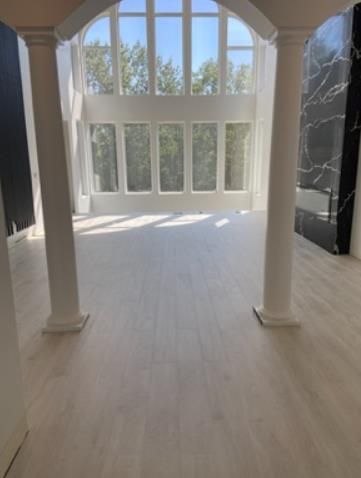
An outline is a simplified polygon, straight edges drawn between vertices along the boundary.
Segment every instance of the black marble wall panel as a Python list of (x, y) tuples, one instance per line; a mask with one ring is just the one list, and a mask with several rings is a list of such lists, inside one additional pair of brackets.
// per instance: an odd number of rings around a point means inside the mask
[(9, 235), (28, 227), (34, 223), (33, 200), (25, 119), (17, 37), (15, 32), (0, 22), (0, 178), (4, 202), (7, 231)]
[(301, 118), (301, 136), (297, 186), (296, 231), (331, 252), (337, 254), (349, 253), (359, 149), (361, 117), (361, 3), (354, 7), (330, 19), (315, 32), (308, 42), (305, 51), (305, 71)]

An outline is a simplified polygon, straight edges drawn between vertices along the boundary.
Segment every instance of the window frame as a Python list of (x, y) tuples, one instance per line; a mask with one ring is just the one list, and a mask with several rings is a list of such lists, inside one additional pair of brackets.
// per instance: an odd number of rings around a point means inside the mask
[[(187, 93), (192, 97), (208, 97), (213, 98), (221, 95), (222, 89), (222, 54), (224, 50), (223, 45), (222, 39), (223, 21), (222, 10), (217, 2), (218, 12), (193, 13), (191, 7), (191, 0), (187, 0), (190, 6), (190, 18), (186, 18), (186, 22), (188, 23), (188, 31), (190, 48), (189, 55), (189, 65), (186, 67), (189, 68), (189, 75), (190, 91)], [(218, 18), (218, 29), (217, 40), (218, 44), (217, 55), (218, 74), (217, 83), (217, 93), (209, 95), (198, 95), (193, 93), (193, 52), (192, 54), (193, 46), (193, 18)]]
[[(137, 98), (153, 96), (154, 92), (152, 86), (154, 72), (151, 64), (153, 56), (152, 52), (154, 48), (154, 39), (152, 34), (150, 31), (151, 27), (150, 23), (155, 24), (152, 20), (152, 12), (150, 8), (150, 0), (145, 0), (145, 12), (133, 12), (119, 13), (119, 2), (115, 4), (116, 11), (115, 26), (114, 28), (116, 33), (116, 43), (114, 47), (116, 52), (118, 83), (117, 95), (123, 96), (129, 98), (135, 97)], [(144, 18), (145, 20), (146, 35), (145, 35), (147, 43), (146, 47), (147, 55), (148, 89), (147, 93), (131, 95), (123, 92), (122, 78), (120, 64), (120, 55), (121, 51), (120, 46), (120, 34), (119, 21), (120, 17), (127, 18)]]
[[(225, 44), (222, 52), (225, 56), (224, 76), (223, 80), (224, 90), (224, 95), (231, 97), (239, 97), (245, 95), (253, 95), (256, 93), (257, 71), (258, 42), (256, 35), (252, 28), (245, 23), (241, 18), (236, 15), (229, 12), (225, 12)], [(228, 73), (228, 53), (232, 51), (252, 51), (252, 68), (251, 87), (248, 92), (234, 93), (227, 93)], [(235, 45), (229, 46), (228, 43), (228, 18), (232, 18), (242, 23), (248, 31), (252, 38), (253, 46), (244, 46), (240, 45), (234, 46)]]
[[(95, 97), (93, 96), (105, 97), (112, 96), (118, 94), (116, 77), (118, 77), (114, 73), (117, 66), (119, 62), (115, 61), (113, 40), (114, 42), (113, 33), (113, 17), (112, 13), (110, 9), (103, 12), (97, 16), (89, 23), (82, 29), (79, 35), (80, 55), (80, 66), (81, 80), (82, 92), (84, 96), (88, 96)], [(111, 52), (112, 62), (112, 73), (113, 89), (113, 93), (109, 94), (102, 94), (98, 95), (93, 93), (89, 93), (86, 78), (86, 73), (85, 50), (87, 47), (84, 43), (85, 37), (90, 28), (99, 20), (103, 18), (109, 18), (109, 25), (110, 43), (109, 47)]]
[[(116, 196), (121, 194), (120, 181), (119, 155), (118, 151), (117, 138), (117, 121), (110, 121), (86, 121), (86, 155), (88, 159), (88, 173), (90, 176), (90, 186), (89, 190), (91, 195), (98, 196)], [(94, 185), (94, 179), (95, 177), (94, 172), (93, 155), (91, 143), (91, 125), (113, 125), (115, 134), (114, 137), (114, 144), (116, 156), (117, 175), (118, 183), (118, 191), (96, 191)]]
[[(244, 120), (234, 120), (228, 121), (227, 119), (224, 123), (224, 151), (221, 153), (224, 159), (223, 172), (223, 193), (227, 195), (228, 194), (251, 194), (253, 177), (252, 179), (253, 167), (252, 163), (255, 162), (254, 152), (255, 136), (255, 120), (248, 121)], [(251, 136), (249, 150), (249, 159), (246, 170), (247, 189), (241, 190), (227, 190), (226, 187), (226, 124), (250, 124), (250, 134)]]
[[(152, 121), (141, 121), (132, 120), (128, 121), (121, 121), (121, 134), (122, 154), (124, 177), (124, 184), (123, 182), (124, 190), (124, 194), (130, 196), (152, 195), (155, 191), (155, 187), (153, 179), (153, 156), (152, 152), (153, 150), (152, 127)], [(134, 125), (148, 125), (149, 134), (150, 156), (150, 169), (151, 189), (148, 191), (128, 191), (128, 176), (127, 163), (126, 146), (125, 129), (125, 125)]]
[[(153, 43), (154, 51), (151, 59), (154, 75), (153, 74), (154, 90), (154, 97), (181, 97), (187, 95), (186, 88), (186, 70), (187, 66), (186, 59), (186, 48), (185, 35), (188, 34), (186, 25), (185, 2), (187, 0), (182, 0), (182, 11), (177, 13), (170, 13), (164, 12), (160, 13), (156, 13), (154, 9), (155, 0), (147, 0), (152, 6), (152, 10), (151, 17), (153, 28)], [(158, 89), (157, 68), (157, 54), (156, 25), (156, 18), (180, 18), (182, 23), (182, 43), (181, 41), (182, 49), (182, 68), (183, 90), (181, 94), (161, 94), (157, 93)]]
[[(163, 196), (166, 195), (174, 195), (178, 196), (185, 195), (187, 188), (186, 162), (186, 121), (179, 121), (173, 120), (175, 121), (156, 121), (156, 129), (157, 161), (157, 168), (158, 190), (158, 194)], [(159, 125), (171, 125), (173, 124), (178, 125), (182, 125), (183, 129), (183, 191), (162, 191), (161, 188), (160, 159), (160, 155), (159, 132)]]
[[(182, 12), (166, 12), (156, 13), (154, 9), (155, 0), (145, 0), (146, 8), (145, 12), (133, 12), (119, 13), (119, 2), (106, 10), (96, 17), (87, 25), (83, 28), (79, 35), (82, 84), (83, 93), (88, 96), (111, 96), (115, 95), (129, 98), (136, 97), (180, 97), (184, 96), (197, 97), (211, 97), (222, 96), (237, 97), (254, 95), (257, 89), (258, 71), (259, 43), (256, 33), (244, 20), (221, 5), (217, 4), (219, 12), (192, 12), (191, 0), (182, 0)], [(120, 65), (120, 41), (119, 16), (145, 18), (146, 27), (148, 74), (148, 92), (140, 95), (127, 95), (122, 92), (122, 83)], [(183, 71), (183, 93), (179, 95), (157, 95), (156, 44), (156, 21), (157, 17), (176, 17), (181, 18), (183, 23), (182, 32), (183, 39), (182, 43)], [(218, 90), (216, 94), (210, 95), (197, 95), (193, 93), (192, 82), (192, 47), (193, 33), (192, 18), (218, 18), (218, 33), (217, 37), (218, 45), (217, 59), (218, 63)], [(109, 18), (110, 34), (110, 47), (112, 58), (112, 69), (113, 93), (97, 95), (88, 92), (86, 80), (86, 69), (84, 53), (84, 40), (88, 31), (95, 22), (103, 18)], [(232, 94), (227, 92), (228, 54), (231, 51), (252, 51), (252, 75), (250, 91)], [(253, 46), (228, 46), (228, 21), (230, 17), (242, 23), (249, 32), (253, 41)]]
[[(202, 120), (190, 121), (190, 137), (191, 139), (189, 157), (190, 155), (190, 182), (191, 180), (190, 189), (190, 193), (198, 195), (212, 194), (216, 194), (220, 192), (219, 161), (220, 163), (219, 152), (220, 140), (219, 136), (220, 132), (220, 127), (222, 122), (218, 120), (213, 121), (209, 120), (202, 121)], [(217, 136), (216, 159), (216, 187), (214, 190), (206, 191), (197, 191), (193, 189), (193, 166), (194, 162), (193, 153), (193, 124), (216, 124), (217, 128), (217, 133), (216, 138)]]

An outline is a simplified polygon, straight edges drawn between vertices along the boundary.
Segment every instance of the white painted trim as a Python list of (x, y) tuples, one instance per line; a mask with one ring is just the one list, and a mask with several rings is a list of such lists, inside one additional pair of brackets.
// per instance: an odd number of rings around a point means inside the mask
[(22, 240), (32, 236), (34, 233), (36, 226), (37, 225), (32, 225), (32, 226), (17, 232), (8, 237), (7, 238), (7, 242), (9, 247), (13, 247)]
[(0, 453), (0, 478), (4, 478), (8, 470), (11, 465), (13, 460), (24, 441), (28, 432), (28, 427), (25, 415), (19, 421), (5, 446)]
[[(159, 195), (184, 195), (186, 191), (186, 158), (185, 151), (186, 145), (185, 122), (179, 121), (173, 121), (165, 122), (167, 121), (156, 122), (156, 139), (157, 149), (156, 160), (158, 172), (158, 186), (157, 191)], [(159, 126), (162, 125), (173, 125), (171, 124), (177, 125), (181, 125), (183, 129), (183, 191), (161, 191), (160, 165), (160, 156), (159, 133)]]
[[(68, 16), (61, 24), (57, 26), (57, 33), (60, 39), (70, 39), (75, 35), (88, 23), (94, 18), (106, 9), (115, 4), (116, 0), (85, 0), (81, 5)], [(219, 0), (217, 3), (228, 9), (233, 13), (241, 18), (257, 32), (263, 39), (268, 39), (277, 28), (271, 22), (253, 3), (248, 0)]]
[(59, 323), (60, 324), (55, 323), (51, 323), (51, 317), (49, 318), (47, 323), (42, 329), (42, 334), (63, 333), (79, 332), (83, 329), (89, 318), (89, 313), (83, 314), (73, 322), (69, 323), (63, 323), (65, 324)]
[(291, 314), (287, 317), (277, 317), (271, 316), (266, 313), (262, 307), (254, 307), (254, 312), (257, 318), (264, 327), (272, 328), (283, 327), (299, 327), (300, 323), (295, 316)]

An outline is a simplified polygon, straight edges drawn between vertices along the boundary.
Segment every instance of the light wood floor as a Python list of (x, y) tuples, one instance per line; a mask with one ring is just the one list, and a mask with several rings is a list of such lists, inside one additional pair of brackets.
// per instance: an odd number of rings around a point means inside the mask
[(43, 239), (39, 237), (19, 244), (11, 252), (30, 433), (9, 474), (9, 478), (297, 478), (357, 478), (361, 476), (361, 263), (349, 257), (333, 257), (302, 238), (296, 237), (295, 292), (295, 311), (302, 323), (301, 329), (270, 330), (262, 328), (252, 315), (251, 306), (260, 302), (264, 221), (263, 213), (241, 215), (202, 215), (75, 218), (75, 223), (81, 294), (83, 307), (92, 317), (81, 335), (41, 336), (40, 329), (49, 310)]

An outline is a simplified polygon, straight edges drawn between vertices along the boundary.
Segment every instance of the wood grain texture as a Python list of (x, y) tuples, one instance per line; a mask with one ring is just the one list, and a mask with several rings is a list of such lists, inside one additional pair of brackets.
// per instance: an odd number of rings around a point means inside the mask
[(294, 309), (302, 324), (300, 329), (263, 329), (252, 315), (251, 306), (260, 302), (264, 233), (264, 216), (261, 212), (241, 215), (127, 216), (76, 217), (74, 221), (83, 308), (91, 312), (91, 319), (81, 334), (58, 336), (41, 336), (40, 330), (49, 310), (43, 239), (39, 237), (21, 242), (11, 252), (24, 373), (30, 433), (9, 474), (9, 478), (277, 478), (359, 478), (361, 466), (361, 318), (361, 263), (353, 258), (332, 256), (300, 237), (295, 238), (296, 247)]

